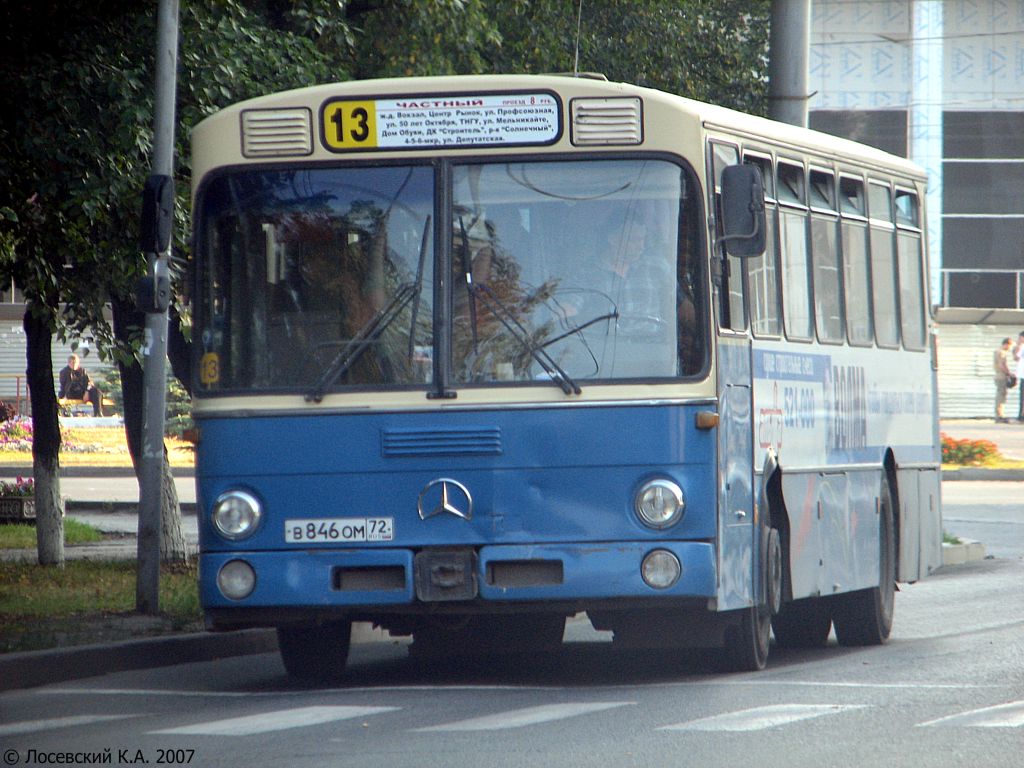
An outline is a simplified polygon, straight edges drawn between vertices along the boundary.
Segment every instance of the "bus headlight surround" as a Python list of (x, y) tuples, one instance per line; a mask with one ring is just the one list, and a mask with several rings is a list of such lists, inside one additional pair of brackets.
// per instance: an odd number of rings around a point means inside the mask
[(685, 499), (681, 487), (673, 481), (666, 479), (654, 479), (646, 482), (639, 488), (634, 499), (634, 510), (643, 525), (656, 529), (662, 529), (673, 525), (681, 519), (685, 508)]
[(224, 596), (232, 600), (241, 600), (247, 598), (254, 590), (256, 583), (256, 573), (250, 564), (242, 560), (230, 560), (222, 566), (217, 575), (217, 584), (219, 589)]
[(211, 514), (211, 520), (215, 529), (222, 537), (234, 541), (245, 539), (253, 535), (258, 528), (263, 515), (262, 506), (258, 499), (249, 492), (233, 489), (218, 496), (214, 503)]
[(647, 585), (655, 589), (666, 589), (674, 585), (681, 576), (681, 563), (674, 553), (667, 550), (659, 549), (652, 551), (645, 556), (641, 565), (641, 574), (644, 581)]

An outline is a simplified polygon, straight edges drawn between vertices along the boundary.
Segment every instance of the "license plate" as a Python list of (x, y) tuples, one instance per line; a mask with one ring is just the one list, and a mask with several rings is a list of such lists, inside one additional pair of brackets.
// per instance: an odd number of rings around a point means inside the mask
[(384, 541), (393, 541), (394, 526), (392, 517), (383, 518), (370, 517), (364, 518), (298, 519), (284, 521), (285, 543), (363, 542)]

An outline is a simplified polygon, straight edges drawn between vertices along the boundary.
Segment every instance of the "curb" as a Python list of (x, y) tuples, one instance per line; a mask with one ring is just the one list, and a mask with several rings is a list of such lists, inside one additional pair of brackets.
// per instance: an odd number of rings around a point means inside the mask
[(131, 640), (108, 644), (86, 645), (0, 655), (0, 691), (33, 687), (116, 672), (151, 668), (277, 651), (276, 633), (266, 628), (218, 634), (212, 633), (197, 633)]
[(950, 470), (941, 470), (941, 481), (1024, 481), (1024, 470), (1018, 469), (995, 469), (973, 468), (965, 468)]
[(985, 547), (983, 543), (971, 540), (962, 540), (959, 544), (942, 543), (943, 562), (942, 566), (958, 565), (978, 561), (985, 559)]
[[(180, 664), (209, 661), (238, 656), (278, 652), (276, 630), (263, 628), (220, 633), (204, 632), (136, 639), (112, 643), (65, 647), (0, 655), (0, 692), (59, 683), (118, 672), (172, 666)], [(391, 640), (390, 635), (366, 622), (353, 622), (351, 641), (354, 644)]]

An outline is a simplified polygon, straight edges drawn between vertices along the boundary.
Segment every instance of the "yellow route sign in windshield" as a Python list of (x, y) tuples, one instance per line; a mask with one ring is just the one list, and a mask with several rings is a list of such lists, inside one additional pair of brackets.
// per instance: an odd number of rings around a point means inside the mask
[(325, 148), (334, 151), (377, 149), (414, 149), (430, 147), (474, 147), (490, 145), (543, 145), (555, 142), (561, 134), (561, 104), (553, 93), (530, 93), (435, 96), (414, 96), (403, 98), (367, 100), (333, 99), (325, 102), (321, 110), (321, 138)]

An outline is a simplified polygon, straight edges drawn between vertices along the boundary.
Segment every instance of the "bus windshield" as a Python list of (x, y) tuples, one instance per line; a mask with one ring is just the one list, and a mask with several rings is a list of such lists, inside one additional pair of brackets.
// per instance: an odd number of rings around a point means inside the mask
[[(313, 167), (284, 170), (237, 170), (220, 174), (205, 186), (199, 198), (197, 316), (201, 354), (216, 356), (216, 376), (202, 376), (198, 392), (299, 391), (313, 399), (347, 388), (431, 388), (439, 377), (452, 387), (507, 383), (571, 387), (603, 380), (672, 378), (702, 371), (707, 332), (698, 329), (699, 259), (692, 258), (700, 235), (697, 187), (683, 167), (660, 159), (612, 159), (390, 166)], [(450, 275), (444, 286), (436, 286), (437, 274)], [(434, 328), (450, 329), (443, 343)]]

